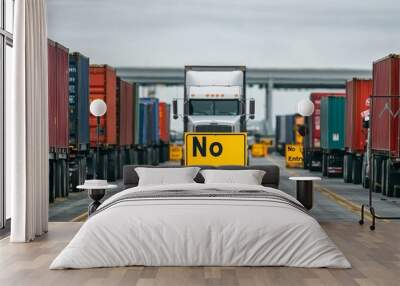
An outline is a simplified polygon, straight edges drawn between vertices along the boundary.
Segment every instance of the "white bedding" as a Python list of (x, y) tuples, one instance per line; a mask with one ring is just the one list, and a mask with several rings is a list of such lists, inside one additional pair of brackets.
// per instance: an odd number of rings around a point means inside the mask
[(341, 252), (330, 239), (315, 219), (295, 207), (285, 204), (260, 199), (232, 198), (159, 198), (125, 201), (104, 208), (112, 201), (132, 192), (174, 190), (202, 190), (212, 188), (223, 190), (261, 190), (286, 197), (293, 201), (299, 203), (290, 196), (278, 190), (261, 186), (230, 184), (194, 184), (147, 186), (128, 189), (115, 195), (104, 202), (99, 209), (105, 208), (87, 221), (68, 245), (51, 264), (50, 269), (104, 267), (135, 265), (158, 266), (276, 266), (351, 268), (350, 264)]

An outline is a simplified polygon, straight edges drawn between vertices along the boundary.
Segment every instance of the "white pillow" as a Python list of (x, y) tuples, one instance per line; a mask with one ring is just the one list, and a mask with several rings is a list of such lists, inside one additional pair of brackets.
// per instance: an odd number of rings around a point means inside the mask
[(194, 179), (201, 168), (196, 167), (174, 168), (154, 168), (138, 167), (134, 169), (138, 175), (139, 179), (138, 186), (157, 185), (174, 184), (195, 183)]
[(205, 170), (202, 170), (201, 173), (205, 180), (205, 183), (233, 183), (240, 184), (257, 185), (261, 185), (262, 179), (265, 174), (265, 171), (257, 170), (220, 170), (209, 169)]

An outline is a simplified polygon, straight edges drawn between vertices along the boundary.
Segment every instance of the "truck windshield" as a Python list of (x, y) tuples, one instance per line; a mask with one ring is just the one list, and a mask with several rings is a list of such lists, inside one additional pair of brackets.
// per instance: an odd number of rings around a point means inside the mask
[(227, 100), (223, 99), (219, 100), (205, 100), (201, 99), (195, 100), (191, 99), (189, 102), (189, 115), (220, 115), (233, 116), (239, 114), (239, 100)]

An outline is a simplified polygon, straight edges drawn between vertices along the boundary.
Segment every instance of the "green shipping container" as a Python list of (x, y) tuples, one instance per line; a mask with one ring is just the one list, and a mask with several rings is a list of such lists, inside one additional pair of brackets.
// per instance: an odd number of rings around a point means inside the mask
[(321, 114), (320, 119), (321, 143), (321, 148), (325, 150), (344, 150), (344, 122), (345, 118), (344, 114), (345, 110), (345, 97), (326, 97), (321, 100), (321, 106), (320, 110)]

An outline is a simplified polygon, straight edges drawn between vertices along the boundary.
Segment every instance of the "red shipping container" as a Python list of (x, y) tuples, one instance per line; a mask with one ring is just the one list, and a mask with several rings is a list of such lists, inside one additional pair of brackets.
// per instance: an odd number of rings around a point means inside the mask
[(400, 114), (399, 108), (400, 84), (399, 72), (400, 66), (400, 55), (390, 55), (387, 57), (379, 60), (373, 63), (373, 96), (371, 102), (371, 140), (371, 146), (374, 151), (385, 153), (388, 155), (396, 157), (400, 157), (399, 135), (399, 130), (400, 126), (399, 122)]
[(117, 136), (118, 140), (118, 145), (123, 146), (129, 145), (133, 144), (133, 127), (132, 129), (133, 121), (133, 86), (127, 82), (117, 78), (117, 111), (118, 117), (117, 128), (118, 132)]
[(368, 106), (369, 99), (372, 94), (372, 80), (362, 79), (358, 79), (354, 78), (346, 83), (346, 110), (345, 117), (346, 115), (345, 128), (345, 146), (348, 151), (353, 153), (364, 152), (366, 146), (367, 134), (367, 130), (362, 127), (362, 117), (361, 113), (369, 109), (369, 104)]
[(63, 46), (51, 40), (48, 40), (48, 99), (49, 133), (49, 145), (52, 150), (57, 152), (57, 149), (67, 149), (69, 144), (69, 123), (68, 116), (69, 98), (68, 94), (69, 90), (69, 50)]
[[(108, 65), (90, 65), (90, 102), (96, 99), (103, 99), (107, 105), (107, 111), (105, 115), (100, 118), (100, 130), (99, 143), (105, 145), (113, 145), (117, 144), (117, 118), (116, 85), (116, 71)], [(92, 147), (96, 146), (97, 135), (96, 124), (96, 116), (90, 115), (89, 123), (90, 131), (90, 143)]]
[(317, 92), (315, 93), (311, 93), (310, 95), (310, 99), (313, 103), (314, 105), (314, 112), (311, 116), (311, 132), (312, 136), (311, 141), (311, 148), (320, 148), (320, 106), (321, 100), (323, 97), (332, 96), (345, 96), (345, 94), (343, 93), (333, 93), (321, 92)]
[(160, 139), (163, 143), (168, 144), (170, 139), (170, 105), (165, 103), (166, 102), (160, 102), (159, 105), (159, 129)]

